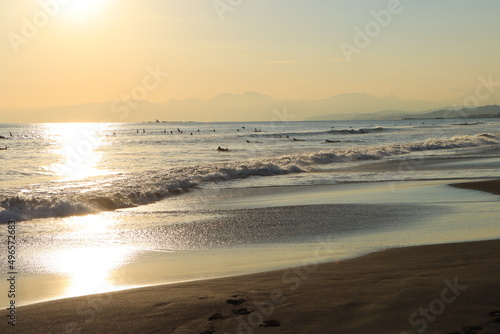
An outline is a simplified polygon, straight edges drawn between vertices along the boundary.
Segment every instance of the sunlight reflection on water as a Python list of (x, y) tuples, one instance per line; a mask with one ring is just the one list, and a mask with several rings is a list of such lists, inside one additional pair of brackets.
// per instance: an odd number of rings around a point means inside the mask
[(103, 157), (103, 153), (100, 149), (104, 143), (103, 139), (98, 135), (99, 131), (105, 130), (109, 125), (105, 124), (83, 123), (56, 123), (52, 124), (46, 124), (45, 134), (53, 138), (55, 144), (53, 152), (60, 156), (60, 160), (49, 168), (65, 180), (63, 181), (81, 179), (92, 176), (103, 175), (107, 173), (101, 169), (100, 170), (99, 165)]

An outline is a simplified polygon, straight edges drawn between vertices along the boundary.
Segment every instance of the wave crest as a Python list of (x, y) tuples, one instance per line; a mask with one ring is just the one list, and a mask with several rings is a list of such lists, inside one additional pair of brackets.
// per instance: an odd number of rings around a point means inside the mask
[(149, 204), (169, 196), (185, 192), (204, 183), (217, 183), (257, 176), (269, 176), (314, 171), (314, 166), (336, 163), (382, 159), (386, 157), (403, 155), (411, 152), (445, 149), (454, 149), (468, 147), (500, 144), (500, 134), (483, 133), (475, 136), (457, 136), (450, 138), (432, 138), (421, 142), (345, 149), (335, 149), (313, 152), (309, 154), (297, 154), (266, 159), (249, 161), (245, 163), (237, 162), (221, 164), (211, 164), (123, 174), (119, 176), (109, 176), (104, 187), (101, 180), (85, 180), (70, 187), (57, 188), (53, 183), (47, 184), (48, 192), (39, 191), (45, 186), (29, 189), (37, 195), (28, 196), (24, 194), (20, 195), (21, 189), (10, 189), (11, 193), (0, 200), (0, 222), (11, 220), (27, 220), (39, 218), (58, 217), (87, 214)]

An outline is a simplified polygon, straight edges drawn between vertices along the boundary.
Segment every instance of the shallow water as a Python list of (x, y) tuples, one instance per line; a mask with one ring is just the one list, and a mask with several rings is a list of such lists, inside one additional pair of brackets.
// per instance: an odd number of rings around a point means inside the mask
[(17, 304), (25, 304), (52, 299), (110, 291), (148, 285), (227, 276), (283, 268), (309, 262), (317, 263), (348, 258), (388, 247), (500, 238), (498, 196), (451, 187), (441, 182), (404, 182), (390, 188), (387, 183), (366, 183), (337, 185), (222, 189), (216, 192), (209, 189), (200, 189), (184, 195), (143, 206), (91, 215), (60, 218), (46, 218), (18, 223), (17, 230), (20, 242), (18, 266), (21, 290)]

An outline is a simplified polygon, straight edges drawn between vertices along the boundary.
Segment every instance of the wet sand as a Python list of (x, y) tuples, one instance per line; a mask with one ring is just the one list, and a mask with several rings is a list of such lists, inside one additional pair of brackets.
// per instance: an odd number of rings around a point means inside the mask
[(500, 329), (500, 272), (498, 268), (500, 240), (411, 247), (387, 250), (340, 262), (317, 265), (312, 259), (304, 266), (292, 269), (219, 279), (150, 287), (84, 297), (60, 300), (17, 308), (17, 326), (12, 328), (6, 324), (6, 310), (1, 311), (2, 333), (227, 333), (399, 333), (426, 328), (428, 333), (460, 333), (463, 327), (477, 326), (491, 330), (479, 333), (498, 333)]
[[(352, 259), (318, 265), (319, 256), (332, 251), (331, 244), (318, 244), (302, 267), (231, 277), (155, 286), (53, 301), (16, 308), (16, 327), (8, 326), (8, 309), (0, 311), (0, 333), (192, 333), (196, 334), (263, 333), (417, 333), (500, 333), (500, 272), (498, 268), (500, 240), (482, 241), (397, 248), (377, 252)], [(495, 189), (499, 181), (473, 182), (466, 187), (479, 190)]]

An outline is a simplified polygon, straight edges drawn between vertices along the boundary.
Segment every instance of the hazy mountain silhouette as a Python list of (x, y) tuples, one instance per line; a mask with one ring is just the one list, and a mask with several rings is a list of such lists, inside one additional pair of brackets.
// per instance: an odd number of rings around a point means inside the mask
[(425, 110), (441, 108), (452, 103), (443, 101), (404, 100), (393, 96), (385, 97), (376, 97), (362, 93), (352, 93), (333, 96), (326, 99), (311, 100), (275, 99), (270, 96), (255, 92), (247, 92), (242, 94), (234, 94), (226, 93), (218, 95), (208, 100), (191, 99), (179, 100), (170, 100), (165, 103), (155, 103), (147, 101), (117, 101), (105, 103), (89, 103), (76, 105), (39, 108), (9, 109), (0, 109), (1, 117), (0, 122), (130, 122), (153, 121), (157, 119), (164, 121), (256, 121), (299, 120), (360, 119), (383, 119), (387, 118), (408, 117), (413, 113)]

